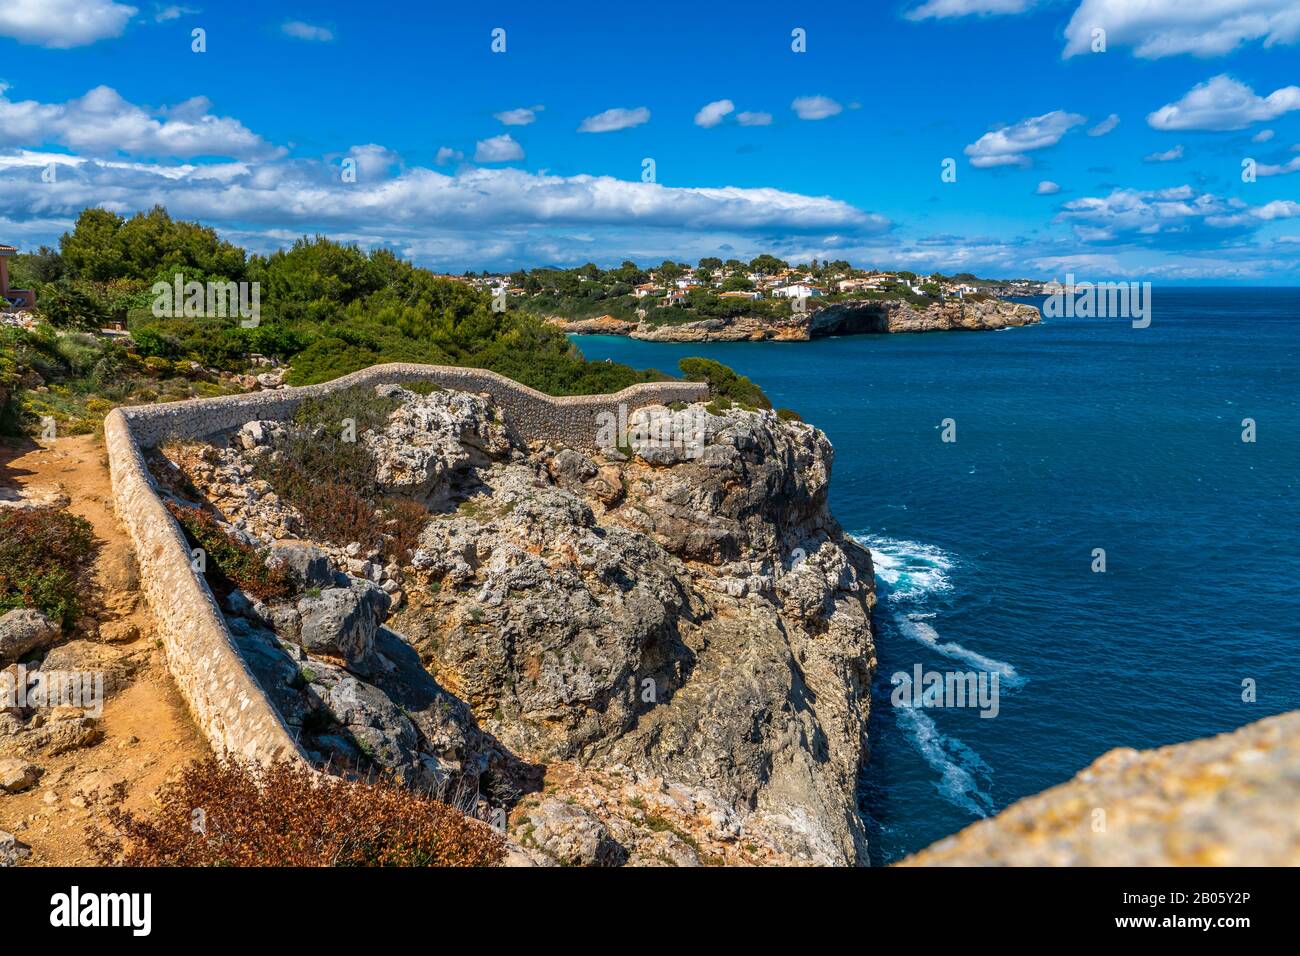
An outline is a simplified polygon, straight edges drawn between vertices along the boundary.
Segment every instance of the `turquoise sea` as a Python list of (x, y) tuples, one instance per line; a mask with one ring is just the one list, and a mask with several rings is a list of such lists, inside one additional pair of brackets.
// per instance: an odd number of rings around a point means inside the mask
[[(879, 662), (871, 727), (872, 747), (859, 792), (877, 863), (889, 863), (1021, 798), (1064, 781), (1111, 747), (1152, 747), (1225, 731), (1300, 706), (1300, 511), (1295, 498), (1300, 467), (1300, 289), (1155, 289), (1151, 326), (1142, 330), (1121, 319), (1048, 319), (1040, 326), (1002, 331), (842, 337), (804, 343), (658, 344), (604, 336), (574, 337), (585, 355), (671, 371), (685, 355), (710, 356), (757, 380), (777, 405), (791, 407), (827, 433), (836, 448), (831, 505), (840, 523), (875, 552), (880, 601), (876, 612)], [(998, 673), (1001, 702), (996, 718), (980, 718), (978, 709), (893, 707), (890, 676), (920, 664), (925, 671)], [(1246, 418), (1256, 421), (1256, 442), (1241, 440)], [(940, 441), (947, 418), (955, 420), (956, 442)], [(1105, 573), (1092, 571), (1097, 548), (1105, 550)]]

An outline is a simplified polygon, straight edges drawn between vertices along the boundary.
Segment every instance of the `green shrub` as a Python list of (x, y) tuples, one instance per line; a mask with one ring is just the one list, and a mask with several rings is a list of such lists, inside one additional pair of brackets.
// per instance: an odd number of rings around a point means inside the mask
[(696, 357), (681, 359), (679, 366), (684, 377), (690, 381), (704, 382), (708, 384), (710, 395), (715, 398), (725, 398), (746, 409), (772, 409), (771, 402), (759, 387), (745, 376), (740, 376), (731, 369), (713, 360)]
[(230, 535), (211, 514), (168, 501), (166, 507), (179, 523), (191, 547), (202, 548), (206, 556), (206, 579), (215, 594), (223, 598), (236, 588), (263, 601), (290, 596), (293, 591), (291, 580), (285, 570), (268, 568), (257, 550)]
[(42, 611), (57, 622), (71, 623), (80, 611), (85, 575), (95, 544), (91, 525), (84, 519), (61, 509), (0, 510), (0, 614), (15, 608), (31, 608)]

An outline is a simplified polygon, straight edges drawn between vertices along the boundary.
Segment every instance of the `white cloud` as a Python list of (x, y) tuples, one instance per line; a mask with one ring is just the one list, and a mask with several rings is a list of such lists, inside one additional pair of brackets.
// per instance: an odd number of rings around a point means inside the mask
[(520, 126), (532, 124), (536, 119), (536, 114), (544, 110), (544, 106), (538, 105), (537, 106), (513, 109), (500, 112), (493, 114), (494, 118), (504, 125), (511, 126)]
[(920, 6), (906, 12), (905, 16), (912, 20), (956, 18), (971, 15), (985, 16), (1022, 13), (1035, 4), (1036, 0), (928, 0)]
[(464, 152), (449, 147), (443, 146), (437, 152), (435, 159), (435, 163), (440, 166), (462, 161), (464, 158)]
[(644, 107), (639, 107), (634, 109), (614, 108), (584, 119), (578, 128), (578, 132), (601, 133), (629, 128), (645, 124), (650, 118), (650, 110)]
[(1116, 128), (1120, 122), (1119, 116), (1112, 112), (1108, 117), (1091, 128), (1087, 131), (1089, 136), (1094, 137), (1098, 137), (1105, 136)]
[(508, 134), (502, 134), (491, 138), (477, 142), (474, 160), (480, 163), (493, 163), (517, 161), (524, 159), (524, 149)]
[(833, 116), (842, 111), (842, 106), (834, 100), (827, 97), (818, 95), (801, 97), (797, 98), (792, 102), (791, 107), (801, 120), (819, 120)]
[(767, 126), (772, 124), (773, 120), (772, 114), (765, 112), (752, 112), (747, 111), (738, 113), (736, 118), (739, 125), (744, 126)]
[(1029, 166), (1031, 161), (1023, 153), (1055, 145), (1072, 128), (1085, 122), (1086, 118), (1081, 115), (1057, 110), (1038, 116), (1025, 119), (1017, 123), (985, 134), (976, 142), (965, 147), (965, 152), (970, 158), (971, 165), (978, 168), (1012, 165)]
[(1057, 183), (1045, 180), (1039, 182), (1036, 191), (1036, 195), (1052, 195), (1060, 192), (1061, 188)]
[(1166, 105), (1147, 115), (1148, 125), (1159, 130), (1196, 130), (1221, 131), (1242, 129), (1255, 122), (1271, 120), (1287, 112), (1300, 109), (1300, 86), (1290, 86), (1278, 89), (1266, 97), (1257, 96), (1252, 89), (1227, 74), (1221, 74), (1197, 85), (1176, 103)]
[(160, 23), (169, 22), (178, 19), (183, 16), (193, 15), (199, 12), (197, 9), (176, 5), (160, 6), (155, 4), (154, 23)]
[(1274, 200), (1261, 207), (1251, 210), (1250, 214), (1259, 219), (1267, 221), (1300, 217), (1300, 203), (1290, 200)]
[(1300, 155), (1283, 164), (1256, 164), (1256, 176), (1265, 177), (1288, 175), (1300, 171)]
[(1300, 215), (1300, 205), (1291, 201), (1276, 201), (1254, 208), (1237, 198), (1224, 199), (1209, 193), (1199, 193), (1187, 185), (1167, 189), (1146, 191), (1118, 189), (1103, 197), (1088, 197), (1065, 202), (1056, 220), (1071, 223), (1077, 238), (1089, 243), (1152, 242), (1159, 240), (1165, 244), (1191, 246), (1218, 243), (1227, 232), (1251, 232), (1267, 221), (1290, 218)]
[(1161, 163), (1179, 160), (1183, 158), (1184, 147), (1180, 144), (1168, 150), (1154, 152), (1143, 157), (1145, 162)]
[[(631, 229), (720, 230), (757, 234), (787, 233), (870, 234), (889, 229), (889, 221), (834, 198), (803, 195), (770, 188), (688, 188), (586, 175), (560, 176), (533, 173), (515, 168), (465, 167), (454, 176), (423, 167), (404, 168), (397, 176), (341, 184), (336, 166), (306, 160), (168, 167), (68, 157), (54, 184), (39, 181), (46, 154), (14, 152), (0, 161), (0, 217), (69, 216), (92, 204), (128, 213), (161, 202), (175, 215), (216, 223), (262, 224), (268, 229), (371, 230), (396, 237), (423, 236), (438, 230), (479, 234), (485, 228)], [(381, 146), (356, 147), (353, 152), (381, 159), (388, 156)]]
[(387, 177), (394, 168), (400, 166), (400, 156), (390, 149), (377, 144), (366, 144), (351, 147), (347, 155), (355, 160), (359, 179), (371, 181)]
[(7, 36), (24, 43), (62, 49), (87, 45), (103, 39), (120, 36), (129, 20), (138, 12), (137, 8), (107, 0), (5, 0), (0, 5), (0, 36)]
[(284, 34), (293, 38), (313, 42), (332, 42), (335, 38), (333, 31), (325, 27), (318, 26), (297, 20), (291, 20), (283, 23), (281, 29)]
[(1251, 141), (1254, 143), (1265, 143), (1273, 139), (1275, 135), (1274, 129), (1263, 129), (1252, 136)]
[(711, 128), (720, 124), (726, 116), (734, 111), (734, 104), (729, 98), (708, 103), (698, 111), (694, 118), (694, 124), (706, 128)]
[(1206, 57), (1226, 54), (1245, 42), (1262, 39), (1265, 46), (1294, 43), (1300, 38), (1300, 8), (1293, 0), (1087, 0), (1082, 0), (1066, 28), (1067, 43), (1062, 56), (1067, 57), (1091, 52), (1092, 30), (1099, 27), (1106, 31), (1107, 46), (1133, 46), (1135, 56), (1152, 59), (1181, 54), (1190, 54)]
[(9, 100), (6, 86), (0, 83), (0, 146), (33, 146), (52, 142), (93, 155), (111, 155), (118, 152), (138, 156), (188, 157), (214, 155), (242, 158), (267, 158), (283, 154), (284, 150), (274, 147), (233, 118), (210, 115), (207, 97), (195, 97), (174, 106), (155, 110), (156, 116), (122, 98), (115, 90), (106, 86), (96, 87), (79, 98), (60, 104)]

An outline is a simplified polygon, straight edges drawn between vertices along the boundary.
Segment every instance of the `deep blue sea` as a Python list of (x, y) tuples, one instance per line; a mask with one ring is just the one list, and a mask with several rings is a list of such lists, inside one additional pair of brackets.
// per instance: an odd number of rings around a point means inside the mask
[[(574, 337), (585, 355), (675, 372), (678, 359), (693, 354), (717, 359), (759, 382), (776, 405), (790, 407), (826, 432), (836, 448), (831, 503), (836, 518), (875, 553), (880, 601), (876, 613), (879, 664), (871, 726), (871, 753), (859, 790), (876, 863), (889, 863), (1021, 798), (1066, 780), (1105, 751), (1118, 746), (1145, 748), (1218, 733), (1300, 706), (1300, 511), (1296, 499), (1300, 453), (1300, 289), (1155, 289), (1151, 326), (1136, 330), (1124, 319), (1048, 319), (1040, 326), (1003, 331), (843, 337), (803, 343), (657, 344), (604, 336)], [(891, 707), (891, 675), (920, 663), (925, 670), (999, 673), (1000, 710), (991, 720), (975, 709)], [(956, 442), (943, 443), (941, 421), (956, 422)], [(1256, 420), (1256, 442), (1241, 440), (1246, 417)], [(1105, 549), (1106, 572), (1092, 571), (1096, 548)], [(1254, 681), (1256, 701), (1243, 701), (1243, 681)]]

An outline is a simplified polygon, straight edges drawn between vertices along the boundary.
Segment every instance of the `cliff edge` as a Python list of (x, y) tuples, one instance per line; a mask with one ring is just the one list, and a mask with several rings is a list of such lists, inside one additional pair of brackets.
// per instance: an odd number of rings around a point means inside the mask
[(296, 740), (323, 765), (387, 772), (421, 789), (447, 786), (479, 796), (476, 812), (488, 819), (505, 810), (518, 861), (539, 864), (859, 863), (866, 860), (865, 831), (856, 809), (855, 786), (863, 758), (874, 649), (870, 620), (875, 588), (870, 553), (842, 534), (827, 505), (833, 449), (819, 429), (769, 412), (680, 403), (639, 408), (611, 427), (608, 447), (598, 452), (519, 438), (490, 396), (440, 389), (421, 394), (393, 384), (332, 396), (329, 415), (373, 416), (352, 445), (335, 446), (374, 485), (359, 489), (358, 518), (377, 502), (394, 515), (375, 545), (319, 532), (321, 475), (300, 487), (278, 480), (291, 464), (329, 439), (328, 422), (253, 421), (205, 442), (166, 445), (153, 470), (176, 508), (199, 508), (238, 540), (297, 572), (294, 594), (257, 601), (237, 590), (222, 598), (232, 634)]
[(1015, 803), (992, 818), (978, 822), (900, 862), (905, 866), (1294, 866), (1300, 863), (1300, 710), (1258, 721), (1229, 734), (1144, 751), (1122, 748), (1108, 752), (1068, 782)]

